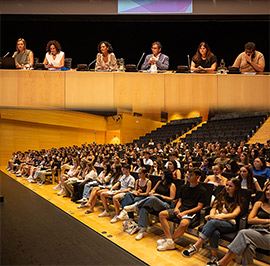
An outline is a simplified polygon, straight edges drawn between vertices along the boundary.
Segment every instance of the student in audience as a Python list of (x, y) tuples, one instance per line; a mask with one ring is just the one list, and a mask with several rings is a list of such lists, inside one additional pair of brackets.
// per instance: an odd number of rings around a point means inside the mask
[(139, 210), (139, 214), (138, 227), (140, 230), (139, 234), (137, 235), (135, 239), (138, 240), (142, 239), (144, 237), (147, 227), (149, 224), (148, 214), (152, 212), (152, 211), (159, 212), (166, 209), (169, 209), (171, 203), (174, 199), (176, 194), (176, 187), (173, 181), (172, 173), (166, 169), (161, 176), (161, 179), (150, 192), (148, 197), (131, 205), (125, 207), (124, 210), (128, 212), (133, 212)]
[(162, 167), (163, 169), (161, 161), (155, 160), (153, 163), (153, 165), (150, 170), (149, 173), (151, 175), (153, 175), (160, 176), (162, 172)]
[(53, 188), (55, 191), (60, 190), (58, 193), (58, 195), (63, 195), (65, 194), (64, 187), (64, 183), (67, 179), (78, 176), (79, 171), (79, 159), (77, 158), (75, 158), (71, 161), (73, 161), (73, 165), (70, 170), (69, 170), (67, 174), (63, 174), (61, 175), (59, 184), (55, 187)]
[(264, 56), (261, 52), (257, 51), (256, 52), (256, 47), (255, 43), (251, 42), (249, 42), (245, 44), (245, 52), (240, 53), (236, 59), (233, 65), (233, 67), (239, 67), (241, 72), (263, 72), (265, 67), (265, 60)]
[(143, 167), (139, 170), (138, 174), (139, 178), (136, 180), (135, 184), (135, 188), (134, 190), (127, 193), (125, 195), (121, 203), (122, 208), (123, 208), (118, 217), (119, 220), (124, 220), (128, 218), (133, 219), (134, 219), (134, 214), (133, 212), (129, 212), (127, 213), (124, 209), (125, 206), (131, 205), (139, 201), (148, 196), (151, 189), (151, 185), (152, 185), (151, 181), (148, 179), (147, 174), (147, 169)]
[(46, 52), (45, 58), (43, 62), (46, 68), (51, 69), (61, 69), (61, 67), (64, 67), (65, 61), (65, 54), (62, 50), (61, 52), (61, 46), (59, 42), (55, 40), (52, 40), (48, 42), (46, 49), (47, 53)]
[(145, 151), (144, 153), (144, 157), (143, 162), (144, 166), (148, 165), (151, 166), (153, 165), (153, 162), (150, 158), (150, 152), (149, 151)]
[(215, 159), (213, 164), (215, 165), (218, 164), (222, 164), (224, 166), (231, 160), (227, 157), (226, 156), (227, 152), (226, 149), (221, 149), (220, 152), (220, 157), (219, 157)]
[(104, 209), (104, 212), (98, 215), (98, 217), (103, 217), (110, 216), (107, 199), (112, 197), (113, 201), (115, 210), (115, 216), (111, 219), (111, 223), (115, 223), (119, 220), (120, 208), (120, 202), (124, 197), (126, 193), (133, 189), (135, 185), (135, 181), (134, 177), (130, 175), (130, 167), (128, 164), (124, 164), (122, 168), (123, 175), (121, 176), (119, 180), (109, 191), (103, 192), (100, 195)]
[(253, 172), (251, 168), (247, 165), (245, 165), (240, 168), (240, 173), (238, 177), (241, 183), (241, 188), (245, 189), (249, 189), (253, 191), (251, 192), (255, 195), (256, 191), (261, 191), (261, 188), (256, 178), (254, 177), (253, 176)]
[(138, 158), (136, 161), (136, 164), (133, 168), (133, 172), (139, 173), (137, 172), (144, 166), (143, 163), (143, 159), (142, 158)]
[[(200, 217), (196, 215), (200, 211), (205, 204), (206, 192), (205, 188), (198, 182), (201, 176), (201, 170), (198, 168), (194, 168), (188, 178), (189, 183), (186, 184), (181, 187), (180, 192), (179, 198), (176, 205), (174, 209), (165, 210), (159, 213), (159, 219), (163, 230), (165, 234), (165, 238), (157, 241), (157, 250), (162, 251), (175, 248), (174, 240), (179, 237), (182, 236), (190, 224), (194, 222)], [(178, 228), (174, 232), (171, 236), (168, 220), (172, 219), (177, 219), (179, 224)]]
[(78, 198), (81, 198), (88, 197), (91, 190), (93, 186), (93, 182), (94, 182), (96, 186), (97, 182), (95, 182), (97, 177), (97, 172), (91, 161), (87, 161), (87, 173), (84, 178), (82, 182), (79, 183), (77, 187), (78, 191)]
[(215, 55), (211, 52), (209, 45), (205, 42), (201, 42), (198, 47), (197, 50), (196, 54), (193, 57), (191, 63), (191, 70), (196, 72), (205, 71), (215, 71), (217, 66), (217, 59)]
[(164, 70), (168, 70), (169, 66), (169, 58), (168, 56), (161, 53), (162, 47), (161, 43), (159, 42), (154, 42), (152, 45), (152, 54), (147, 55), (144, 62), (141, 67), (142, 70), (147, 70), (149, 69), (151, 71)]
[(181, 172), (178, 168), (177, 170), (177, 164), (175, 160), (170, 160), (168, 163), (168, 167), (171, 172), (172, 172), (173, 178), (177, 179), (181, 179)]
[(250, 165), (249, 160), (249, 156), (247, 152), (242, 152), (240, 155), (240, 157), (237, 163), (240, 167), (246, 165)]
[(28, 64), (30, 68), (31, 67), (32, 67), (34, 63), (34, 56), (32, 51), (27, 49), (26, 48), (26, 42), (23, 38), (19, 38), (17, 41), (16, 46), (16, 53), (15, 51), (12, 57), (16, 60), (15, 61), (16, 68), (23, 68), (27, 67)]
[(227, 181), (226, 186), (217, 196), (213, 204), (210, 214), (205, 217), (207, 222), (204, 226), (199, 238), (197, 242), (189, 248), (183, 251), (182, 254), (185, 257), (190, 257), (196, 253), (198, 249), (202, 246), (205, 241), (209, 239), (211, 250), (212, 256), (210, 260), (207, 264), (209, 266), (215, 264), (217, 260), (217, 253), (218, 245), (220, 234), (234, 232), (236, 229), (236, 218), (240, 215), (242, 207), (241, 190), (241, 185), (240, 180), (236, 178), (232, 178), (231, 180)]
[(212, 174), (212, 162), (211, 164), (212, 160), (211, 159), (205, 156), (204, 155), (203, 160), (200, 167), (201, 169), (202, 170), (206, 172), (206, 175), (209, 175), (211, 171)]
[(236, 255), (240, 255), (242, 258), (242, 266), (253, 265), (253, 259), (255, 252), (255, 248), (260, 248), (265, 250), (269, 250), (270, 242), (270, 181), (265, 186), (263, 195), (261, 199), (255, 203), (253, 208), (248, 217), (248, 223), (252, 225), (250, 229), (245, 229), (241, 230), (232, 242), (228, 246), (229, 251), (226, 254), (222, 259), (218, 261), (215, 265), (224, 266), (228, 265), (230, 261), (236, 257)]
[(215, 174), (205, 177), (207, 178), (203, 181), (206, 183), (211, 183), (215, 185), (216, 186), (222, 185), (225, 186), (227, 181), (227, 178), (223, 177), (222, 174), (224, 168), (222, 164), (218, 164), (213, 167), (213, 173)]
[(106, 41), (103, 41), (99, 43), (98, 48), (98, 52), (96, 60), (95, 69), (97, 71), (117, 71), (118, 69), (117, 62), (114, 52), (113, 54), (113, 49), (111, 44), (110, 43)]
[(90, 194), (90, 196), (88, 202), (83, 206), (88, 207), (90, 207), (90, 209), (85, 212), (85, 214), (89, 214), (94, 212), (94, 208), (97, 200), (97, 197), (100, 196), (101, 193), (109, 191), (119, 180), (122, 174), (122, 170), (121, 172), (122, 167), (121, 164), (116, 164), (115, 166), (113, 163), (112, 168), (112, 170), (113, 172), (110, 179), (109, 184), (101, 185), (99, 185), (93, 188)]
[(270, 175), (270, 169), (266, 167), (266, 163), (264, 158), (261, 156), (260, 156), (256, 158), (253, 163), (253, 174), (255, 175), (259, 175), (263, 176), (262, 175), (266, 176), (266, 177), (269, 181)]

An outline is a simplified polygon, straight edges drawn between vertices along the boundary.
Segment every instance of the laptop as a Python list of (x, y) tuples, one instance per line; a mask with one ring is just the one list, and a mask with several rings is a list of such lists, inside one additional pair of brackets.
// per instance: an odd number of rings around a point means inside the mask
[(14, 58), (10, 57), (0, 57), (0, 69), (16, 69), (15, 60)]

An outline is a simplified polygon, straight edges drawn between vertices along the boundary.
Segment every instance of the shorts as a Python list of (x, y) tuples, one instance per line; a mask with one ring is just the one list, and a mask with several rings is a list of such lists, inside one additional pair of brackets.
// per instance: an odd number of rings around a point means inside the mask
[(198, 220), (198, 216), (195, 214), (196, 215), (192, 215), (192, 214), (187, 217), (181, 218), (179, 218), (175, 215), (174, 210), (175, 209), (167, 209), (169, 210), (165, 210), (167, 211), (169, 215), (169, 219), (168, 220), (172, 221), (179, 224), (183, 218), (184, 219), (185, 219), (189, 221), (189, 224), (191, 224)]

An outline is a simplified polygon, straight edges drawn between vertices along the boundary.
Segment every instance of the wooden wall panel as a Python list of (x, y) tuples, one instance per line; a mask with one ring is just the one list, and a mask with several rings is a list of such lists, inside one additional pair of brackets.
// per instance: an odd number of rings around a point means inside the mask
[(72, 71), (70, 72), (66, 72), (66, 93), (65, 98), (66, 104), (66, 108), (87, 109), (114, 109), (114, 73), (96, 72), (80, 72)]
[(18, 78), (19, 72), (15, 70), (11, 71), (12, 70), (0, 70), (0, 106), (7, 106), (5, 107), (12, 106), (18, 106)]
[(165, 112), (173, 112), (181, 110), (190, 110), (204, 108), (208, 109), (210, 105), (212, 107), (217, 107), (217, 80), (218, 76), (213, 74), (181, 74), (169, 75), (165, 75)]
[(238, 108), (247, 107), (251, 109), (256, 108), (260, 109), (265, 108), (270, 109), (270, 82), (269, 75), (220, 75), (218, 79), (218, 99), (217, 106), (220, 108), (232, 108), (237, 106)]
[(65, 86), (64, 77), (65, 73), (60, 71), (32, 71), (20, 70), (18, 77), (18, 105), (25, 107), (43, 107), (60, 108), (64, 108), (64, 104)]

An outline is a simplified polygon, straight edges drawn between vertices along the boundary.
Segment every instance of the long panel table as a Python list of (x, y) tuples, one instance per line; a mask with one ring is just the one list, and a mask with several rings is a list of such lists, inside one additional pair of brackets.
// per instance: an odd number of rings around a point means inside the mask
[(270, 109), (270, 80), (268, 74), (246, 75), (242, 74), (236, 75), (207, 74), (161, 73), (129, 73), (107, 72), (48, 71), (10, 70), (0, 70), (0, 106), (5, 107), (57, 108), (62, 109), (114, 109), (119, 108), (131, 110), (137, 112), (146, 112), (161, 111), (172, 112), (184, 110), (199, 110), (213, 108), (231, 108)]

